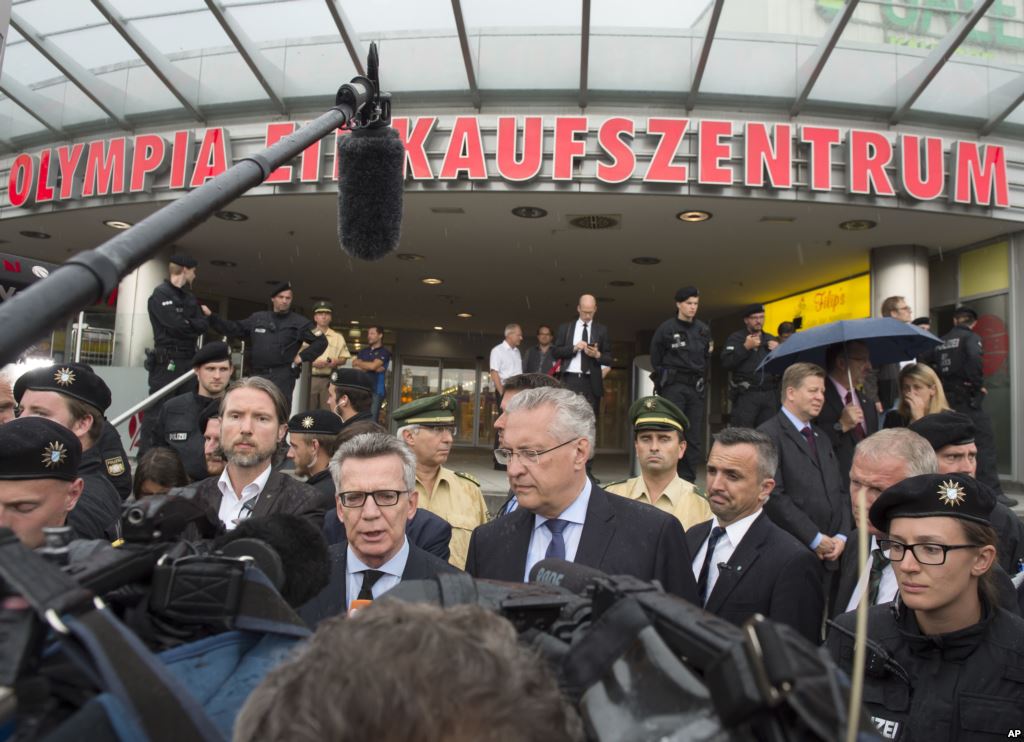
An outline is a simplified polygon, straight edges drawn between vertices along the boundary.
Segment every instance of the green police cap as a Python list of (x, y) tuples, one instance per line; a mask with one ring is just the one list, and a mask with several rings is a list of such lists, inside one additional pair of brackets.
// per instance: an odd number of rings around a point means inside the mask
[(392, 418), (401, 425), (446, 426), (454, 425), (457, 406), (456, 399), (449, 395), (436, 395), (415, 400), (400, 407), (392, 413)]
[(673, 430), (684, 432), (689, 426), (689, 422), (686, 416), (675, 404), (663, 397), (657, 396), (648, 396), (636, 400), (630, 408), (629, 415), (633, 423), (634, 430)]
[(315, 302), (313, 309), (313, 313), (325, 312), (333, 314), (333, 307), (331, 303), (324, 300)]

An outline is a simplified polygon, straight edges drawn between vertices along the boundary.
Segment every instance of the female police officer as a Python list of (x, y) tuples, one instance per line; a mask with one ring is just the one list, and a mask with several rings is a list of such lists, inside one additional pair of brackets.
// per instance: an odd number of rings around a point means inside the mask
[[(1024, 620), (998, 607), (992, 580), (997, 538), (987, 519), (995, 503), (993, 495), (970, 477), (955, 474), (913, 476), (884, 491), (870, 508), (870, 521), (888, 537), (878, 541), (883, 554), (892, 561), (900, 592), (895, 602), (869, 608), (867, 665), (864, 683), (864, 704), (883, 738), (906, 741), (986, 740), (1018, 738), (1024, 729)], [(827, 642), (834, 659), (847, 673), (852, 670), (854, 613), (841, 615)]]

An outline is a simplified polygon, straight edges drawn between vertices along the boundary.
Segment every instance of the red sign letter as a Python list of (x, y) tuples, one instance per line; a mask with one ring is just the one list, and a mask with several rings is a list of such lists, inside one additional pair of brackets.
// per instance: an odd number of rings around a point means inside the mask
[[(956, 141), (951, 148), (952, 166), (952, 181), (950, 189), (954, 203), (968, 204), (973, 203), (982, 206), (990, 206), (994, 197), (995, 206), (1008, 208), (1009, 204), (1005, 151), (1001, 145), (982, 145), (972, 142)], [(984, 147), (984, 161), (980, 153), (980, 147)]]
[(744, 184), (753, 187), (765, 187), (765, 173), (772, 188), (791, 188), (793, 180), (792, 175), (792, 129), (790, 124), (774, 124), (771, 137), (767, 123), (749, 122), (745, 126)]
[(944, 184), (945, 176), (943, 144), (940, 137), (919, 137), (915, 135), (900, 135), (899, 140), (897, 167), (901, 188), (908, 196), (918, 200), (933, 200), (941, 194)]
[(147, 191), (151, 189), (154, 176), (166, 169), (168, 148), (166, 140), (160, 136), (152, 134), (143, 134), (135, 137), (132, 162), (131, 174), (129, 184), (129, 191), (135, 193)]
[(307, 183), (313, 183), (318, 182), (320, 178), (321, 162), (322, 161), (321, 154), (322, 139), (315, 142), (303, 150), (301, 157), (300, 176), (300, 182)]
[(598, 161), (596, 168), (596, 174), (598, 179), (606, 183), (620, 183), (626, 181), (633, 175), (636, 161), (635, 155), (629, 144), (625, 143), (621, 138), (623, 134), (634, 137), (634, 122), (630, 119), (618, 117), (606, 120), (599, 128), (598, 137), (599, 146), (607, 153), (612, 161), (611, 165)]
[(392, 121), (392, 126), (398, 133), (406, 149), (406, 161), (403, 168), (403, 177), (410, 171), (414, 180), (427, 180), (434, 178), (425, 149), (425, 142), (436, 123), (436, 117), (420, 117), (416, 121), (410, 134), (409, 129), (409, 118), (395, 117)]
[(537, 176), (541, 170), (542, 160), (543, 118), (538, 116), (528, 116), (524, 119), (522, 154), (520, 159), (516, 159), (518, 132), (516, 117), (499, 117), (497, 127), (496, 169), (500, 177), (508, 181), (517, 182), (527, 181)]
[(643, 179), (645, 182), (684, 183), (687, 179), (687, 164), (672, 165), (673, 161), (683, 140), (689, 119), (661, 118), (648, 118), (646, 128), (646, 133), (661, 136)]
[(52, 152), (48, 149), (40, 152), (39, 159), (39, 170), (36, 185), (35, 203), (41, 203), (50, 202), (54, 200), (55, 191), (51, 183), (50, 170)]
[(809, 188), (814, 191), (829, 191), (833, 188), (832, 179), (832, 148), (841, 141), (840, 129), (832, 127), (804, 126), (800, 129), (801, 141), (810, 145), (807, 158), (809, 175), (808, 180)]
[(893, 146), (887, 136), (878, 132), (850, 129), (847, 141), (847, 170), (848, 192), (856, 194), (874, 194), (882, 196), (895, 196), (895, 190), (885, 167), (893, 160)]
[(32, 190), (34, 167), (33, 158), (26, 154), (21, 154), (14, 159), (9, 174), (8, 195), (11, 206), (16, 207), (21, 207), (28, 201)]
[(730, 142), (723, 142), (721, 138), (732, 135), (732, 121), (708, 120), (702, 120), (698, 128), (698, 150), (697, 154), (698, 170), (698, 183), (706, 185), (729, 185), (733, 183), (733, 173), (731, 167), (722, 164), (723, 160), (727, 161), (732, 157)]
[(226, 130), (221, 127), (214, 127), (206, 130), (203, 139), (190, 183), (190, 187), (195, 188), (202, 185), (207, 180), (221, 174), (227, 169), (230, 158), (228, 151), (229, 142)]
[(187, 172), (194, 144), (192, 133), (186, 130), (175, 131), (173, 142), (171, 171), (168, 189), (184, 189), (187, 181)]
[(101, 139), (89, 143), (85, 170), (84, 183), (82, 193), (83, 197), (112, 195), (125, 193), (125, 174), (127, 155), (127, 141), (125, 137), (118, 137), (104, 143)]
[(459, 173), (464, 171), (470, 180), (486, 180), (487, 176), (484, 158), (482, 138), (478, 119), (474, 116), (460, 116), (456, 118), (450, 134), (449, 144), (444, 158), (439, 176), (440, 180), (453, 180), (458, 178)]
[[(267, 124), (265, 139), (265, 147), (269, 147), (284, 137), (293, 133), (297, 125), (293, 122), (273, 122)], [(291, 165), (282, 165), (276, 169), (268, 176), (264, 182), (270, 184), (291, 182), (293, 178), (293, 169)]]
[(580, 157), (585, 157), (587, 145), (586, 139), (580, 140), (575, 139), (578, 133), (586, 134), (589, 128), (587, 116), (573, 117), (564, 116), (556, 118), (555, 123), (553, 161), (553, 180), (560, 181), (567, 181), (572, 180), (575, 160)]

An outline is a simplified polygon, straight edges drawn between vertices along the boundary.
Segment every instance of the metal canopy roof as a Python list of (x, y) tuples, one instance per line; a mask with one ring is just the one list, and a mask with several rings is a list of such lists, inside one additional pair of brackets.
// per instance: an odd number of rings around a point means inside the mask
[(360, 72), (369, 41), (380, 45), (384, 84), (399, 103), (437, 101), (474, 108), (530, 100), (584, 107), (589, 104), (645, 101), (694, 108), (753, 102), (786, 115), (839, 112), (895, 122), (950, 123), (979, 133), (1019, 134), (1024, 128), (1024, 0), (977, 0), (957, 3), (926, 0), (536, 0), (501, 3), (492, 0), (15, 0), (0, 89), (0, 145), (9, 149), (101, 130), (134, 128), (174, 119), (205, 121), (211, 116), (258, 111), (286, 115), (330, 103), (338, 85)]

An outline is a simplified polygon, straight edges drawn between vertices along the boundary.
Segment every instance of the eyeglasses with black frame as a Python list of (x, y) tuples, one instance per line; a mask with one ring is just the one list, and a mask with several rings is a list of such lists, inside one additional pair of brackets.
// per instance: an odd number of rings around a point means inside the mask
[(493, 451), (495, 459), (499, 464), (507, 466), (511, 461), (514, 456), (518, 456), (520, 460), (530, 464), (534, 464), (538, 463), (539, 457), (545, 454), (581, 439), (577, 437), (547, 449), (539, 451), (530, 449), (524, 449), (516, 450), (505, 448), (498, 448)]
[(884, 556), (891, 561), (898, 562), (903, 560), (908, 550), (912, 552), (914, 558), (919, 564), (933, 566), (941, 565), (945, 563), (949, 551), (968, 548), (978, 548), (977, 545), (947, 545), (935, 543), (928, 543), (906, 544), (894, 540), (880, 539), (878, 543), (879, 548)]
[(388, 490), (379, 490), (371, 492), (355, 491), (342, 492), (337, 495), (343, 506), (349, 508), (360, 508), (364, 506), (367, 497), (371, 497), (378, 507), (389, 507), (397, 504), (401, 495), (408, 493), (406, 491)]

